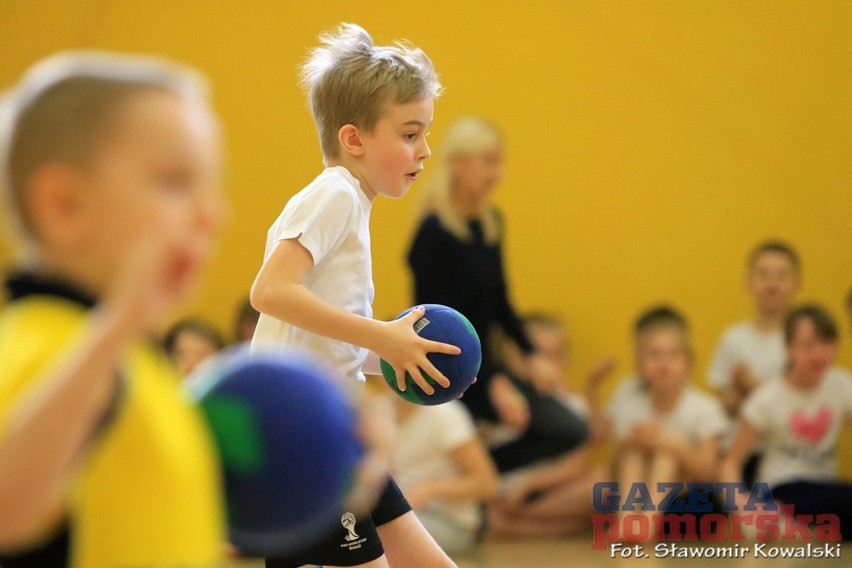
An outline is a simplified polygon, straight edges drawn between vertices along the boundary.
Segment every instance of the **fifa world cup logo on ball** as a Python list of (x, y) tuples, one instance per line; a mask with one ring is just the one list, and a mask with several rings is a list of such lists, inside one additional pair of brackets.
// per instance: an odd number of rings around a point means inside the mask
[(354, 514), (350, 512), (347, 512), (342, 515), (341, 522), (344, 528), (346, 528), (349, 534), (344, 538), (348, 541), (352, 541), (359, 538), (358, 534), (354, 531), (354, 527), (356, 523), (356, 518)]

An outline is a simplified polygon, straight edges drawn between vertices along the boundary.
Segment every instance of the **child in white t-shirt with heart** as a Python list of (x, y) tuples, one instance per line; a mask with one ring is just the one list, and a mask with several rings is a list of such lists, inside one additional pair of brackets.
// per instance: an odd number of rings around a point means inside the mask
[(838, 343), (838, 327), (831, 315), (820, 306), (804, 305), (791, 311), (784, 323), (785, 345), (788, 361), (787, 370), (780, 376), (762, 385), (744, 402), (736, 436), (722, 465), (722, 478), (726, 481), (739, 481), (742, 465), (755, 444), (762, 441), (765, 451), (756, 479), (768, 484), (776, 501), (792, 505), (796, 514), (838, 514), (842, 534), (852, 536), (852, 484), (838, 480), (838, 440), (844, 424), (852, 423), (852, 374), (835, 364)]

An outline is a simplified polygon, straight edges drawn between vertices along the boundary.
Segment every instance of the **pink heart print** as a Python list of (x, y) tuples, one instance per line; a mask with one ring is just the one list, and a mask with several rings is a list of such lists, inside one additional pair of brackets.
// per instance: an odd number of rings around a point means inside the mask
[(803, 411), (797, 411), (791, 418), (790, 426), (793, 432), (801, 439), (814, 444), (818, 443), (825, 437), (832, 422), (833, 416), (832, 410), (829, 405), (824, 405), (811, 417), (807, 417)]

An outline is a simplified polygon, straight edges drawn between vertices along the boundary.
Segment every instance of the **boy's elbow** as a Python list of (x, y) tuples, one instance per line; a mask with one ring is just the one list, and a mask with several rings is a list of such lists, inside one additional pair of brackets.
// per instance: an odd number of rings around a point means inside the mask
[(262, 308), (263, 301), (259, 290), (258, 283), (255, 281), (250, 290), (249, 301), (252, 307), (259, 312), (263, 313), (264, 311)]
[(250, 291), (249, 298), (251, 304), (254, 309), (261, 313), (270, 314), (272, 299), (274, 296), (268, 284), (262, 280), (259, 279), (254, 282)]

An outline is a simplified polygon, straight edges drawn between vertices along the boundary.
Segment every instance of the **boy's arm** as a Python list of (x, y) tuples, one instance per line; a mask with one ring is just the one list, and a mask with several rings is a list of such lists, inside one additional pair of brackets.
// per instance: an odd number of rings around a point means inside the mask
[(526, 504), (528, 499), (538, 492), (543, 492), (555, 487), (566, 485), (574, 480), (579, 475), (589, 470), (589, 451), (588, 446), (583, 446), (562, 457), (554, 463), (532, 470), (507, 492), (503, 501), (503, 505), (511, 509), (520, 509)]
[(606, 358), (597, 363), (590, 373), (585, 386), (585, 396), (589, 411), (588, 419), (590, 434), (590, 441), (594, 443), (608, 438), (612, 431), (612, 423), (600, 400), (600, 389), (603, 383), (611, 374), (617, 363), (614, 358)]
[[(758, 431), (750, 422), (740, 418), (735, 437), (721, 463), (719, 477), (719, 482), (742, 482), (742, 472), (744, 464), (759, 436)], [(737, 500), (738, 510), (743, 511), (747, 496), (737, 491)]]
[(331, 305), (315, 295), (301, 283), (308, 270), (313, 267), (313, 258), (310, 252), (295, 238), (281, 240), (263, 265), (252, 287), (251, 303), (259, 311), (313, 333), (369, 349), (387, 361), (394, 369), (400, 390), (405, 388), (404, 376), (407, 371), (425, 392), (432, 394), (434, 389), (421, 374), (420, 368), (442, 386), (449, 386), (449, 380), (434, 367), (427, 357), (429, 351), (454, 355), (461, 353), (458, 347), (428, 340), (417, 335), (413, 327), (414, 323), (423, 316), (424, 310), (420, 308), (414, 310), (405, 317), (391, 322), (382, 322), (348, 312)]
[(733, 375), (739, 359), (736, 347), (732, 343), (729, 333), (725, 332), (720, 339), (711, 360), (707, 373), (708, 383), (722, 403), (729, 416), (737, 416), (743, 400), (743, 394), (734, 382)]
[(42, 386), (23, 396), (9, 415), (3, 441), (0, 445), (0, 525), (0, 549), (13, 550), (28, 546), (44, 535), (61, 518), (67, 485), (77, 460), (96, 424), (105, 411), (115, 385), (120, 350), (126, 339), (126, 332), (116, 320), (107, 314), (92, 313), (86, 325), (88, 329), (74, 359), (57, 372), (46, 371), (54, 376), (38, 381)]
[(127, 343), (149, 332), (162, 316), (170, 312), (188, 293), (205, 252), (202, 247), (177, 234), (156, 227), (146, 232), (143, 239), (130, 248), (123, 271), (107, 291), (104, 300), (87, 317), (72, 355), (55, 360), (45, 369), (43, 377), (33, 377), (31, 389), (19, 397), (6, 415), (0, 447), (0, 549), (13, 550), (27, 546), (46, 534), (62, 516), (68, 484), (74, 473), (91, 434), (113, 396), (121, 352)]
[(497, 472), (481, 441), (475, 437), (453, 449), (451, 456), (452, 460), (458, 467), (461, 473), (454, 477), (427, 482), (412, 488), (406, 492), (406, 497), (414, 509), (419, 508), (434, 499), (459, 500), (488, 500), (496, 494), (498, 482)]

